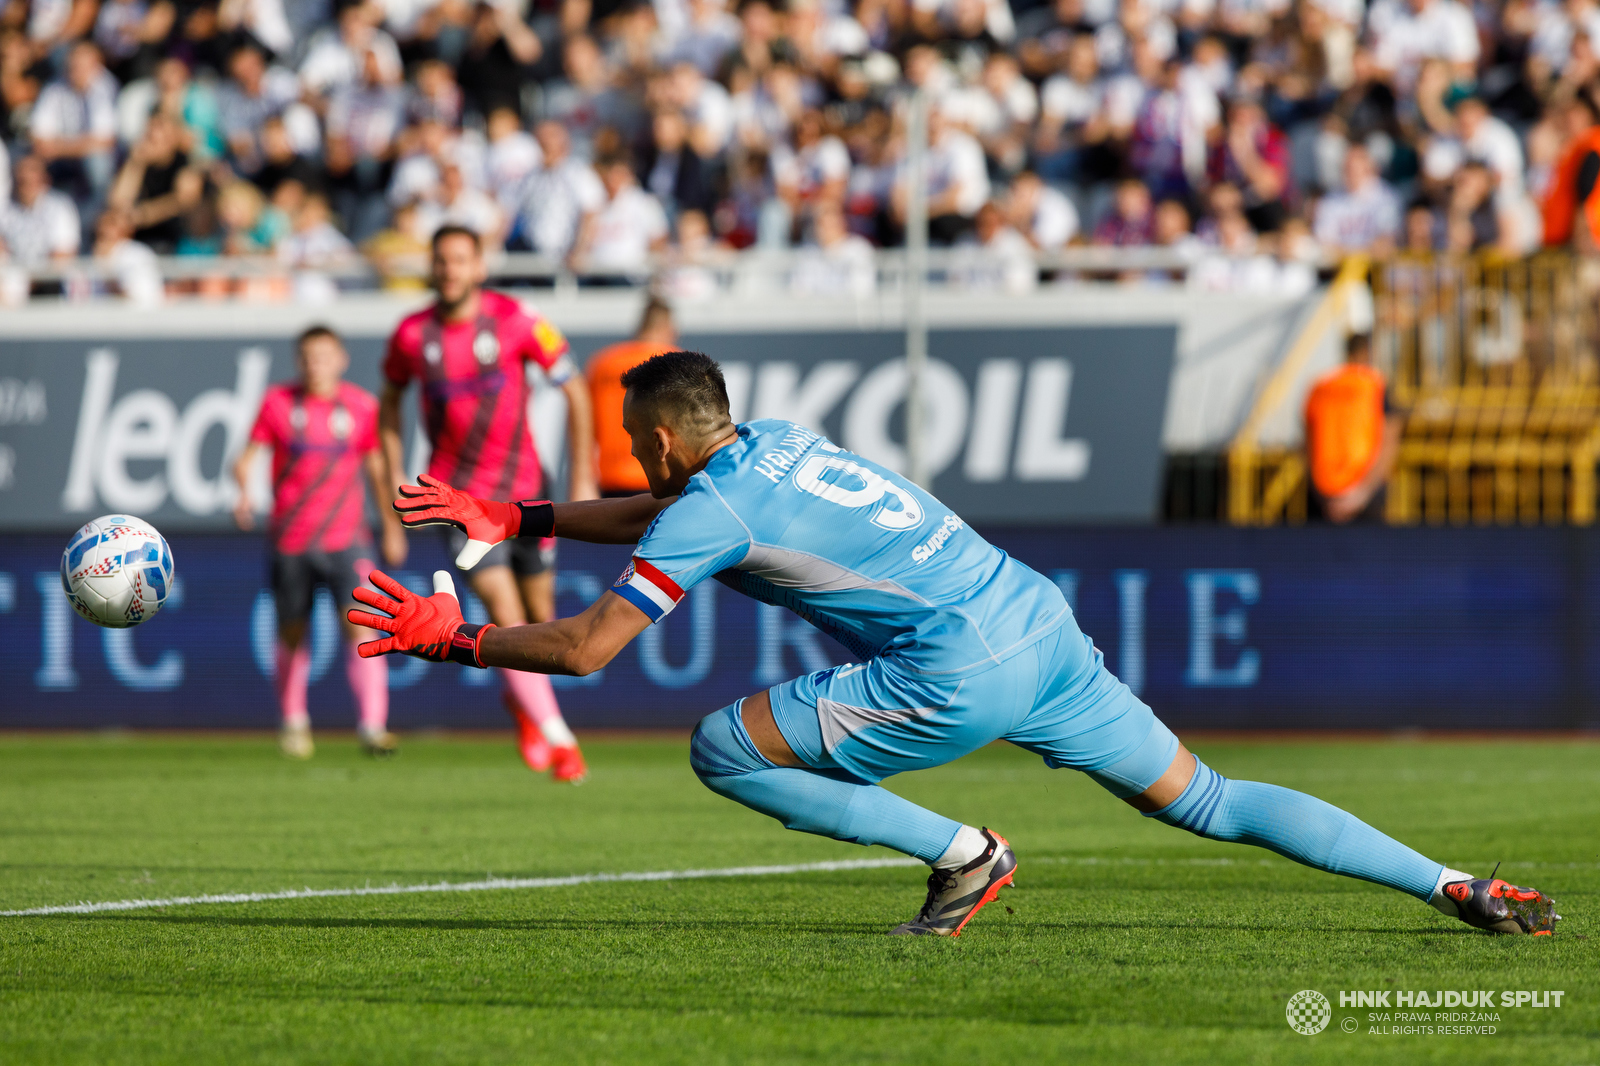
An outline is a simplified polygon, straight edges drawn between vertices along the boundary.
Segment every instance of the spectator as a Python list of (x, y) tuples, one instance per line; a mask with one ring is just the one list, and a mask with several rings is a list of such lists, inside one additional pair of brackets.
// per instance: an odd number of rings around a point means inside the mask
[(400, 136), (398, 143), (400, 157), (394, 168), (387, 195), (391, 205), (432, 196), (437, 187), (443, 162), (464, 155), (460, 138), (437, 116), (425, 113)]
[(256, 41), (276, 55), (286, 56), (294, 49), (295, 42), (282, 0), (221, 0), (215, 10), (216, 27), (220, 33), (235, 39), (247, 38)]
[(978, 84), (952, 97), (948, 105), (964, 118), (964, 123), (980, 141), (988, 158), (999, 172), (1010, 175), (1018, 172), (1026, 163), (1031, 131), (1039, 113), (1039, 96), (1032, 83), (1022, 76), (1020, 67), (1015, 57), (1005, 52), (994, 52), (986, 59)]
[[(179, 146), (179, 130), (166, 113), (158, 111), (150, 116), (141, 138), (133, 147), (110, 192), (110, 206), (125, 213), (135, 228), (130, 237), (162, 254), (173, 254), (182, 233), (181, 214), (193, 204), (179, 194), (179, 176), (191, 169), (190, 157)], [(187, 182), (185, 187), (191, 194), (199, 189), (198, 182)]]
[(1092, 35), (1096, 25), (1107, 20), (1103, 16), (1090, 23), (1084, 0), (1054, 0), (1050, 4), (1035, 6), (1023, 12), (1017, 23), (1017, 53), (1024, 71), (1034, 79), (1046, 79), (1057, 72), (1071, 67), (1070, 53), (1081, 39), (1092, 45)]
[[(1088, 34), (1079, 34), (1066, 48), (1064, 71), (1051, 76), (1041, 88), (1041, 115), (1034, 134), (1034, 148), (1041, 174), (1054, 181), (1076, 182), (1110, 173), (1118, 164), (1107, 142), (1113, 130), (1106, 105), (1107, 83), (1100, 78), (1094, 39)], [(1058, 0), (1058, 8), (1063, 2), (1076, 4), (1080, 0)]]
[(93, 255), (100, 265), (109, 272), (118, 293), (132, 304), (143, 307), (157, 306), (164, 300), (164, 287), (156, 253), (149, 247), (133, 239), (133, 221), (127, 212), (115, 207), (109, 207), (101, 215), (97, 224)]
[(35, 59), (57, 59), (64, 48), (89, 35), (95, 23), (98, 5), (96, 0), (34, 0), (25, 6), (17, 5), (14, 9), (18, 16), (25, 14), (27, 42)]
[(270, 198), (285, 181), (297, 182), (301, 187), (321, 189), (324, 183), (323, 169), (317, 162), (298, 151), (281, 116), (272, 116), (264, 121), (260, 129), (261, 165), (249, 178)]
[(341, 265), (353, 259), (355, 250), (350, 241), (333, 225), (328, 200), (322, 193), (308, 193), (293, 221), (292, 232), (279, 243), (277, 254), (280, 263), (294, 269), (315, 269)]
[(1153, 238), (1153, 212), (1150, 192), (1141, 180), (1130, 178), (1118, 183), (1112, 208), (1096, 227), (1093, 237), (1094, 244), (1124, 247), (1149, 245)]
[(1394, 191), (1379, 178), (1369, 151), (1364, 145), (1351, 144), (1346, 151), (1343, 167), (1343, 191), (1327, 196), (1318, 204), (1313, 228), (1317, 241), (1325, 247), (1341, 254), (1353, 252), (1382, 252), (1392, 247), (1400, 226), (1400, 202)]
[(457, 128), (460, 124), (464, 108), (464, 98), (453, 69), (448, 64), (436, 59), (431, 59), (418, 63), (413, 81), (412, 115), (416, 117), (426, 115), (440, 122), (447, 128)]
[(802, 250), (797, 260), (790, 288), (797, 295), (818, 297), (866, 299), (876, 291), (876, 262), (872, 247), (867, 241), (849, 231), (842, 208), (831, 201), (817, 204), (813, 224), (814, 244)]
[[(666, 84), (667, 101), (683, 112), (690, 128), (690, 143), (702, 157), (713, 158), (727, 148), (732, 138), (735, 125), (734, 105), (728, 91), (717, 82), (703, 76), (692, 63), (680, 63), (672, 69)], [(629, 128), (623, 124), (615, 126), (626, 136)], [(753, 10), (748, 4), (746, 10)]]
[(156, 64), (153, 77), (140, 79), (125, 86), (117, 98), (118, 136), (123, 145), (132, 145), (141, 137), (150, 115), (159, 111), (171, 120), (177, 133), (179, 146), (196, 161), (209, 161), (221, 157), (227, 149), (221, 130), (217, 101), (210, 85), (193, 79), (185, 62), (177, 57), (166, 57)]
[(8, 260), (26, 270), (41, 267), (53, 260), (66, 260), (77, 256), (81, 240), (79, 214), (71, 199), (63, 193), (51, 188), (48, 171), (43, 161), (36, 156), (24, 156), (14, 165), (13, 196), (0, 209), (0, 240)]
[(964, 288), (980, 290), (998, 290), (1013, 294), (1030, 292), (1038, 286), (1038, 271), (1030, 242), (1007, 222), (1004, 214), (995, 203), (987, 203), (976, 214), (973, 234), (960, 248), (951, 273), (951, 282)]
[(232, 256), (271, 254), (281, 239), (287, 235), (290, 223), (276, 209), (267, 204), (259, 189), (251, 183), (240, 180), (229, 183), (220, 190), (217, 197), (217, 212), (222, 231), (222, 254)]
[[(223, 254), (225, 236), (217, 208), (216, 191), (203, 176), (193, 170), (180, 173), (177, 182), (176, 193), (185, 206), (180, 217), (181, 231), (175, 253), (180, 256), (217, 256)], [(225, 295), (225, 287), (213, 289), (212, 295)], [(223, 283), (219, 274), (218, 283)]]
[(1272, 295), (1279, 291), (1280, 273), (1277, 261), (1269, 252), (1271, 243), (1258, 238), (1242, 211), (1234, 210), (1217, 219), (1218, 248), (1195, 263), (1188, 276), (1188, 288), (1199, 291), (1243, 293), (1257, 295)]
[(1213, 143), (1208, 164), (1208, 178), (1212, 183), (1227, 182), (1241, 190), (1245, 214), (1254, 229), (1260, 232), (1277, 231), (1288, 217), (1289, 169), (1289, 144), (1283, 133), (1270, 123), (1260, 102), (1248, 97), (1239, 97), (1229, 104), (1227, 130)]
[(1129, 151), (1129, 163), (1155, 196), (1187, 196), (1203, 174), (1206, 142), (1220, 118), (1215, 94), (1201, 79), (1188, 75), (1179, 60), (1170, 59), (1160, 66), (1160, 73), (1142, 101), (1135, 119)]
[(17, 137), (25, 133), (29, 113), (39, 95), (42, 83), (48, 72), (45, 65), (36, 59), (25, 35), (17, 30), (0, 30), (0, 140)]
[(691, 63), (707, 78), (717, 74), (725, 56), (740, 44), (741, 25), (738, 19), (727, 10), (722, 0), (688, 0), (689, 19), (681, 32), (673, 36), (665, 52), (666, 61), (675, 64), (681, 62)]
[(383, 280), (384, 289), (391, 292), (418, 293), (426, 290), (425, 276), (430, 242), (421, 235), (422, 227), (419, 221), (419, 202), (409, 201), (395, 207), (389, 226), (369, 239), (362, 249)]
[(488, 145), (485, 158), (486, 187), (507, 217), (515, 213), (518, 205), (518, 197), (528, 177), (540, 167), (544, 156), (536, 140), (522, 128), (518, 114), (512, 108), (500, 107), (489, 114), (487, 125)]
[(985, 38), (1003, 46), (1009, 44), (1015, 36), (1015, 25), (1010, 6), (1003, 0), (911, 0), (912, 23), (917, 32), (926, 39), (932, 40), (947, 37), (970, 40)]
[(798, 217), (812, 202), (843, 202), (852, 165), (849, 151), (839, 138), (827, 132), (822, 111), (809, 109), (802, 113), (795, 129), (795, 151), (782, 150), (777, 167), (777, 191)]
[(621, 378), (625, 372), (655, 355), (677, 347), (677, 334), (671, 308), (658, 297), (650, 296), (632, 338), (601, 349), (587, 363), (585, 373), (593, 405), (599, 489), (602, 497), (627, 496), (649, 491), (649, 486), (637, 460), (632, 455), (630, 438), (622, 425), (624, 393)]
[(612, 157), (599, 161), (596, 168), (607, 198), (599, 210), (584, 220), (571, 255), (574, 270), (601, 279), (642, 279), (649, 274), (651, 254), (665, 250), (669, 229), (666, 216), (658, 200), (638, 185), (628, 161), (622, 157)]
[(106, 63), (118, 81), (128, 83), (151, 74), (160, 58), (160, 46), (171, 32), (175, 20), (176, 10), (171, 0), (156, 0), (155, 4), (142, 0), (108, 0), (100, 6), (93, 33), (93, 41), (100, 49)]
[(1369, 19), (1368, 31), (1375, 40), (1377, 63), (1400, 93), (1410, 93), (1416, 85), (1422, 64), (1429, 59), (1442, 59), (1450, 65), (1452, 80), (1470, 84), (1475, 78), (1480, 49), (1477, 27), (1470, 10), (1456, 0), (1392, 0), (1385, 6), (1375, 5)]
[(485, 249), (492, 252), (502, 248), (505, 236), (505, 219), (495, 200), (486, 193), (467, 184), (461, 166), (451, 159), (442, 164), (440, 181), (433, 197), (419, 202), (415, 221), (417, 237), (428, 239), (443, 225), (457, 225), (465, 227), (478, 235)]
[(643, 186), (666, 207), (669, 217), (674, 217), (683, 210), (710, 211), (714, 204), (713, 177), (709, 163), (700, 156), (688, 142), (688, 125), (681, 112), (665, 107), (654, 116), (652, 148), (644, 157), (640, 175)]
[(336, 89), (327, 111), (325, 163), (339, 211), (354, 239), (362, 240), (382, 227), (388, 213), (383, 194), (388, 185), (396, 148), (396, 138), (405, 114), (404, 90), (388, 81), (388, 74), (376, 48), (369, 48), (364, 54), (360, 79)]
[(691, 210), (682, 212), (677, 218), (677, 240), (671, 256), (671, 265), (657, 280), (656, 289), (663, 298), (684, 301), (700, 301), (715, 295), (719, 289), (717, 276), (712, 267), (712, 261), (718, 249), (713, 240), (710, 222), (703, 212)]
[[(931, 109), (928, 123), (929, 143), (926, 166), (927, 200), (930, 239), (939, 244), (951, 244), (969, 229), (977, 212), (989, 199), (990, 185), (982, 146), (968, 133), (950, 123), (940, 109)], [(906, 179), (902, 176), (895, 191), (897, 219), (903, 224), (905, 212)]]
[(532, 68), (544, 52), (537, 35), (523, 22), (512, 5), (479, 0), (474, 10), (471, 28), (460, 66), (462, 91), (468, 109), (484, 117), (498, 107), (508, 107), (520, 111), (524, 86), (532, 80)]
[(28, 125), (35, 155), (47, 164), (54, 187), (71, 196), (78, 207), (92, 219), (104, 200), (114, 174), (117, 81), (104, 67), (97, 46), (86, 41), (74, 45), (68, 56), (65, 77), (46, 86), (34, 107)]
[[(778, 196), (770, 158), (767, 152), (756, 150), (736, 155), (728, 194), (718, 206), (714, 222), (717, 234), (732, 247), (740, 249), (755, 246), (769, 249), (786, 247), (790, 243), (794, 219), (785, 202)], [(881, 204), (886, 202), (893, 174), (886, 172), (883, 176)]]
[(1458, 171), (1446, 205), (1445, 228), (1447, 249), (1459, 255), (1495, 246), (1514, 254), (1514, 248), (1505, 247), (1512, 242), (1512, 226), (1496, 208), (1492, 175), (1485, 165), (1474, 161), (1466, 164)]
[(1191, 230), (1191, 219), (1187, 208), (1180, 200), (1166, 199), (1156, 205), (1153, 216), (1152, 239), (1154, 244), (1179, 253), (1187, 259), (1198, 258), (1203, 246)]
[(1419, 256), (1430, 256), (1441, 247), (1438, 221), (1431, 206), (1425, 202), (1417, 202), (1407, 208), (1405, 216), (1405, 237), (1403, 249), (1408, 254)]
[(1486, 102), (1479, 96), (1469, 94), (1456, 102), (1453, 115), (1436, 112), (1438, 136), (1429, 143), (1423, 162), (1425, 174), (1447, 181), (1461, 165), (1470, 160), (1483, 163), (1492, 171), (1498, 192), (1506, 197), (1521, 197), (1524, 187), (1524, 155), (1518, 136), (1506, 122), (1492, 115)]
[(218, 96), (222, 130), (234, 162), (246, 175), (255, 173), (264, 164), (259, 134), (269, 118), (280, 118), (291, 143), (297, 153), (310, 155), (320, 138), (316, 116), (299, 102), (300, 84), (294, 74), (285, 68), (269, 65), (261, 49), (253, 43), (246, 43), (233, 50), (228, 59), (229, 79), (220, 90)]
[(300, 82), (306, 92), (325, 101), (330, 100), (340, 90), (368, 79), (367, 63), (369, 55), (375, 57), (379, 66), (378, 83), (393, 83), (401, 80), (402, 68), (399, 51), (393, 39), (374, 24), (372, 8), (364, 4), (352, 3), (342, 9), (337, 16), (337, 28), (323, 30), (313, 37), (299, 71)]
[(1013, 181), (1005, 201), (1005, 215), (1010, 225), (1027, 240), (1032, 247), (1043, 252), (1057, 252), (1076, 237), (1079, 229), (1079, 215), (1071, 200), (1059, 191), (1046, 184), (1033, 171), (1022, 171)]
[(1305, 438), (1310, 477), (1311, 515), (1339, 524), (1382, 520), (1386, 485), (1398, 455), (1404, 420), (1389, 405), (1385, 377), (1372, 366), (1370, 340), (1366, 335), (1354, 335), (1348, 341), (1345, 365), (1319, 379), (1309, 393), (1305, 408)]
[(585, 162), (592, 160), (594, 139), (603, 127), (618, 130), (629, 140), (642, 128), (644, 117), (639, 102), (627, 92), (613, 85), (613, 75), (598, 45), (588, 35), (579, 35), (567, 41), (563, 51), (564, 79), (554, 81), (546, 90), (543, 118), (559, 122), (568, 132), (574, 156)]
[(536, 127), (535, 134), (543, 156), (542, 164), (527, 178), (520, 199), (520, 212), (517, 224), (521, 243), (532, 250), (562, 260), (567, 259), (581, 230), (606, 203), (607, 194), (594, 169), (571, 157), (567, 129), (559, 122), (547, 119)]

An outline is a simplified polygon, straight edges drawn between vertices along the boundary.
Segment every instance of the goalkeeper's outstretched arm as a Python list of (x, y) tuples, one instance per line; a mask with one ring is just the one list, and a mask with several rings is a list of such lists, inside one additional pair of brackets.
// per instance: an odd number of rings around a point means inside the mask
[(595, 543), (626, 544), (638, 542), (658, 513), (677, 498), (657, 499), (647, 494), (603, 500), (556, 503), (542, 500), (507, 502), (486, 500), (464, 493), (429, 475), (421, 475), (421, 485), (402, 485), (393, 506), (406, 527), (449, 525), (467, 534), (468, 543), (458, 554), (457, 565), (466, 570), (477, 564), (493, 546), (507, 539), (556, 536)]
[(369, 576), (377, 591), (363, 587), (354, 590), (357, 601), (383, 614), (353, 609), (346, 615), (351, 622), (389, 635), (357, 646), (363, 658), (397, 652), (432, 661), (451, 661), (475, 667), (493, 666), (541, 673), (583, 676), (601, 669), (651, 622), (635, 605), (609, 591), (581, 614), (544, 623), (501, 628), (492, 624), (478, 625), (465, 623), (449, 573), (441, 570), (434, 575), (434, 596), (422, 597), (376, 569)]
[(638, 541), (658, 514), (676, 500), (676, 496), (658, 500), (646, 492), (633, 496), (553, 504), (553, 535), (566, 539), (605, 544), (632, 544)]

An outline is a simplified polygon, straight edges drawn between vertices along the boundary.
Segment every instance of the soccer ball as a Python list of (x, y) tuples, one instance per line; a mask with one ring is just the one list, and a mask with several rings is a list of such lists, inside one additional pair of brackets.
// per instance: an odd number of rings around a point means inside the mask
[(171, 550), (162, 535), (152, 525), (129, 515), (107, 515), (89, 522), (74, 534), (62, 556), (60, 574), (64, 593), (77, 612), (95, 625), (111, 628), (128, 628), (146, 621), (160, 610), (172, 589), (174, 566)]

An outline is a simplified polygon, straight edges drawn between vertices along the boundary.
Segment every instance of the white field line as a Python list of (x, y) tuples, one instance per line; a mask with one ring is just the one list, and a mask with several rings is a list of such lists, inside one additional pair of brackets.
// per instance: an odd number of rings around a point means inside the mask
[[(490, 878), (478, 881), (350, 888), (286, 890), (261, 893), (238, 893), (82, 903), (0, 911), (0, 917), (43, 916), (61, 914), (86, 914), (193, 905), (265, 902), (296, 899), (490, 891), (568, 887), (601, 883), (629, 883), (742, 877), (919, 866), (922, 861), (912, 858), (880, 858), (793, 864), (703, 869), (588, 874), (541, 878)], [(1121, 858), (1039, 856), (1026, 859), (1026, 864), (1104, 866), (1180, 866), (1211, 867), (1275, 865), (1278, 860), (1217, 858)], [(1531, 863), (1516, 863), (1520, 869), (1598, 869), (1600, 863)], [(1483, 862), (1463, 865), (1491, 865)]]
[(249, 903), (296, 899), (490, 891), (566, 887), (600, 883), (650, 882), (716, 878), (752, 877), (800, 873), (920, 866), (921, 860), (910, 858), (883, 858), (794, 864), (686, 870), (587, 874), (540, 878), (491, 878), (478, 881), (349, 888), (288, 890), (259, 893), (234, 893), (150, 899), (92, 902), (0, 911), (0, 918), (64, 914), (84, 914), (206, 904)]

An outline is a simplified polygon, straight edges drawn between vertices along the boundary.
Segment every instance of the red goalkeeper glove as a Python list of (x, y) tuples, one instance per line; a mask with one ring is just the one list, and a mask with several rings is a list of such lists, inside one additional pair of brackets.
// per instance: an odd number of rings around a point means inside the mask
[(394, 635), (358, 645), (359, 655), (368, 657), (397, 652), (436, 662), (451, 661), (480, 668), (484, 666), (479, 653), (482, 635), (495, 626), (466, 624), (463, 618), (450, 575), (442, 570), (434, 573), (434, 595), (426, 598), (419, 596), (380, 571), (372, 570), (369, 579), (389, 597), (359, 586), (353, 594), (358, 601), (385, 613), (388, 617), (354, 609), (347, 611), (347, 619), (354, 624)]
[(399, 488), (400, 496), (392, 505), (406, 527), (438, 525), (452, 526), (468, 535), (468, 543), (458, 554), (456, 565), (464, 570), (474, 567), (491, 548), (505, 540), (520, 537), (544, 538), (553, 535), (554, 513), (551, 502), (539, 500), (511, 503), (480, 499), (455, 489), (436, 478), (423, 473), (420, 486), (404, 485)]

